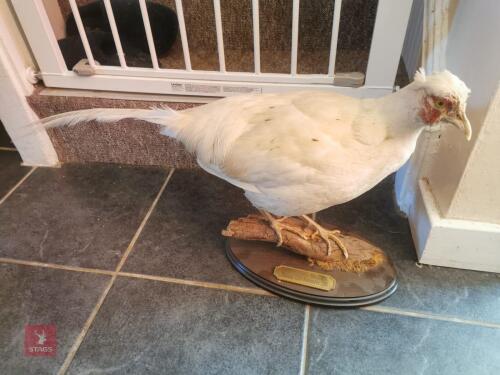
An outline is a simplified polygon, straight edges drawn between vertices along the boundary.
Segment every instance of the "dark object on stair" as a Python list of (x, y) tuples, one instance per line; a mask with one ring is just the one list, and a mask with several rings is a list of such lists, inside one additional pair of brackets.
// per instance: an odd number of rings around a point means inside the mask
[[(120, 65), (113, 38), (111, 33), (99, 30), (91, 30), (86, 27), (86, 33), (92, 52), (94, 59), (102, 65), (120, 66)], [(86, 58), (84, 47), (79, 35), (66, 37), (58, 41), (61, 51), (68, 69), (72, 69), (81, 59)], [(151, 67), (151, 62), (150, 55), (143, 52), (127, 41), (122, 41), (122, 46), (126, 55), (127, 63), (132, 66)]]
[[(139, 2), (135, 0), (112, 0), (111, 3), (117, 27), (124, 52), (128, 64), (134, 66), (151, 66), (148, 44), (141, 13)], [(80, 13), (95, 59), (103, 65), (119, 65), (114, 43), (104, 4), (101, 0), (79, 7)], [(158, 57), (165, 55), (171, 48), (178, 35), (178, 20), (175, 12), (166, 6), (148, 0), (146, 4), (156, 51)], [(71, 69), (74, 65), (74, 61), (79, 49), (83, 49), (73, 15), (72, 14), (67, 18), (66, 25), (67, 38), (59, 41), (59, 45), (64, 45), (63, 55), (67, 65)], [(86, 55), (80, 54), (77, 62)], [(76, 51), (69, 51), (71, 45)]]

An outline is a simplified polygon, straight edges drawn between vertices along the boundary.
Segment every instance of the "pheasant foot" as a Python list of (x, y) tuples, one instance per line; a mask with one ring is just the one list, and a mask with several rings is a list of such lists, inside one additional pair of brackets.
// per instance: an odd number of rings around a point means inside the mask
[(285, 216), (278, 218), (274, 217), (273, 215), (268, 212), (263, 210), (259, 210), (269, 223), (271, 227), (275, 232), (278, 238), (276, 246), (278, 247), (283, 244), (283, 236), (282, 231), (285, 230), (294, 233), (299, 236), (303, 239), (307, 240), (310, 238), (298, 229), (282, 222), (289, 217)]
[(312, 219), (306, 215), (300, 216), (310, 225), (315, 228), (316, 232), (311, 237), (319, 237), (325, 241), (327, 245), (327, 255), (330, 256), (332, 252), (332, 245), (331, 241), (335, 242), (335, 243), (339, 248), (342, 252), (345, 258), (348, 259), (348, 253), (347, 249), (340, 239), (337, 235), (340, 234), (340, 230), (329, 230), (323, 227)]

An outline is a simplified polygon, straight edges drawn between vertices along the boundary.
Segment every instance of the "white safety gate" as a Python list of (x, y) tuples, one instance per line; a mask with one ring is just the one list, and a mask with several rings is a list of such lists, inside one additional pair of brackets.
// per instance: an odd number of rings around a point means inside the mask
[(252, 2), (254, 72), (234, 72), (226, 70), (220, 0), (213, 0), (214, 6), (219, 71), (204, 71), (192, 69), (187, 35), (189, 31), (184, 21), (182, 0), (175, 1), (184, 58), (185, 69), (166, 69), (159, 66), (154, 44), (145, 0), (139, 0), (145, 30), (152, 62), (152, 68), (129, 67), (126, 63), (110, 0), (103, 0), (110, 25), (119, 60), (121, 66), (108, 66), (96, 64), (84, 30), (75, 0), (69, 1), (87, 57), (91, 75), (81, 76), (67, 69), (44, 5), (44, 0), (11, 0), (39, 67), (45, 85), (49, 87), (159, 94), (173, 94), (215, 96), (227, 96), (249, 91), (264, 92), (276, 92), (294, 89), (319, 88), (341, 91), (350, 95), (376, 97), (392, 91), (413, 0), (379, 0), (364, 84), (358, 88), (338, 86), (338, 82), (349, 78), (335, 73), (335, 66), (340, 19), (342, 12), (342, 0), (336, 0), (333, 17), (328, 70), (327, 74), (298, 74), (297, 69), (300, 0), (293, 0), (290, 74), (261, 72), (260, 43), (259, 0), (243, 0)]

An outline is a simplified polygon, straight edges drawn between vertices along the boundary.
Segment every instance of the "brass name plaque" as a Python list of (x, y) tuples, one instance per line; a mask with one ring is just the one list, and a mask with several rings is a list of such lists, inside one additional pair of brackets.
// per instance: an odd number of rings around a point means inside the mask
[(282, 265), (275, 267), (273, 274), (279, 280), (301, 285), (305, 286), (326, 291), (329, 291), (335, 288), (336, 280), (332, 276), (324, 274), (291, 267)]

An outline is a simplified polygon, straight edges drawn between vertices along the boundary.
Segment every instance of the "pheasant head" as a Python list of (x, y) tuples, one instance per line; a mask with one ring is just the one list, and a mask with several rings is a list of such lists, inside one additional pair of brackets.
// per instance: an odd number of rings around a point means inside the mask
[(470, 123), (465, 113), (467, 101), (470, 91), (466, 84), (456, 76), (447, 70), (426, 77), (424, 70), (420, 69), (415, 75), (413, 87), (421, 92), (418, 115), (423, 124), (429, 126), (434, 126), (441, 123), (448, 123), (453, 125), (464, 132), (466, 139), (470, 141), (472, 132)]

